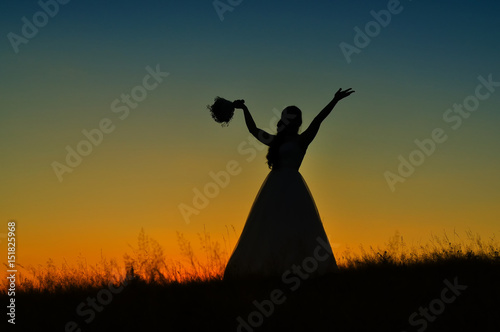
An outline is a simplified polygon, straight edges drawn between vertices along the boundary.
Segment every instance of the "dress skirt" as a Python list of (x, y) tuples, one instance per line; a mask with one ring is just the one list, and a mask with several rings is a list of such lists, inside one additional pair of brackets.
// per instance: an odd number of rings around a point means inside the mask
[(226, 267), (224, 279), (258, 277), (281, 277), (295, 266), (299, 266), (303, 273), (310, 275), (323, 275), (337, 270), (336, 262), (313, 198), (306, 183), (298, 170), (289, 168), (273, 170), (269, 173), (261, 187), (253, 204), (241, 235)]

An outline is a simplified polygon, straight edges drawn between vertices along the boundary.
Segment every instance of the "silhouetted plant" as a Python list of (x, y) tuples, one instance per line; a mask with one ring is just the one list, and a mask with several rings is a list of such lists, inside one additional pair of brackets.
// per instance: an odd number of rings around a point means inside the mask
[[(137, 247), (131, 247), (132, 252), (124, 255), (123, 266), (113, 259), (109, 260), (101, 254), (101, 259), (94, 265), (88, 264), (85, 258), (79, 256), (73, 266), (65, 262), (58, 268), (51, 258), (43, 265), (25, 267), (18, 263), (17, 292), (30, 292), (35, 291), (58, 292), (77, 289), (100, 288), (111, 283), (118, 285), (125, 275), (139, 283), (154, 284), (180, 283), (198, 281), (221, 280), (228, 257), (228, 248), (231, 248), (229, 227), (227, 233), (223, 238), (223, 245), (213, 239), (206, 230), (198, 236), (201, 248), (197, 252), (201, 253), (201, 259), (196, 254), (190, 241), (181, 233), (177, 233), (178, 244), (183, 261), (167, 259), (160, 244), (148, 236), (142, 228), (137, 239)], [(382, 248), (369, 246), (368, 250), (360, 246), (360, 253), (354, 253), (348, 248), (344, 251), (335, 255), (340, 269), (344, 271), (369, 268), (400, 267), (419, 265), (441, 264), (449, 262), (469, 262), (480, 261), (495, 264), (500, 264), (500, 246), (494, 236), (484, 241), (479, 235), (468, 232), (463, 240), (455, 233), (451, 239), (446, 233), (442, 236), (432, 235), (430, 240), (424, 244), (416, 244), (409, 246), (397, 231)], [(0, 294), (5, 294), (8, 288), (6, 278), (2, 278)]]

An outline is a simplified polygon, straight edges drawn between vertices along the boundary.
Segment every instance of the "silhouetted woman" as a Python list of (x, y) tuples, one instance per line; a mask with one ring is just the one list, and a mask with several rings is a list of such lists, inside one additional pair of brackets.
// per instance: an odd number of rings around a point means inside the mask
[(331, 113), (337, 102), (353, 93), (351, 89), (343, 90), (339, 89), (332, 100), (314, 119), (305, 131), (299, 135), (299, 129), (302, 123), (302, 115), (300, 109), (295, 106), (286, 107), (282, 112), (281, 119), (277, 125), (277, 135), (272, 135), (257, 127), (248, 109), (242, 100), (233, 101), (234, 107), (243, 110), (246, 124), (250, 133), (269, 148), (266, 161), (271, 170), (260, 189), (252, 207), (239, 240), (226, 267), (224, 278), (273, 277), (281, 277), (285, 281), (292, 273), (308, 277), (312, 275), (323, 275), (337, 270), (337, 265), (313, 198), (302, 176), (298, 171), (307, 149), (315, 137), (323, 121)]

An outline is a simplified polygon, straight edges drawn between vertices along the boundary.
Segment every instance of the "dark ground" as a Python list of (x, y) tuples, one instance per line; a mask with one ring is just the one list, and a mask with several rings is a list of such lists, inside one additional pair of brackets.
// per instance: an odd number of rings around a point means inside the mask
[[(84, 331), (323, 331), (441, 331), (500, 331), (500, 262), (462, 259), (448, 262), (416, 265), (409, 267), (379, 264), (372, 267), (344, 270), (335, 275), (301, 282), (295, 292), (289, 289), (296, 284), (279, 281), (227, 282), (217, 281), (162, 285), (149, 285), (137, 280), (124, 287), (122, 291), (107, 298), (104, 291), (100, 292), (101, 300), (107, 302), (91, 321), (90, 305), (86, 304), (80, 316), (76, 311), (78, 305), (98, 296), (100, 289), (73, 290), (68, 292), (16, 294), (16, 327), (9, 326), (6, 330), (19, 331), (80, 331), (65, 328), (68, 321), (74, 321)], [(250, 314), (258, 310), (252, 301), (267, 304), (274, 289), (280, 289), (284, 294), (277, 298), (284, 303), (276, 304), (268, 316), (255, 313), (251, 315), (253, 325), (238, 328), (238, 317), (247, 322)], [(418, 313), (420, 307), (429, 308), (427, 318)], [(417, 315), (412, 326), (408, 320), (415, 311)], [(444, 280), (461, 286), (451, 286), (456, 290), (444, 290), (451, 287)], [(270, 312), (269, 306), (264, 305), (264, 311)], [(263, 320), (258, 327), (259, 319)]]

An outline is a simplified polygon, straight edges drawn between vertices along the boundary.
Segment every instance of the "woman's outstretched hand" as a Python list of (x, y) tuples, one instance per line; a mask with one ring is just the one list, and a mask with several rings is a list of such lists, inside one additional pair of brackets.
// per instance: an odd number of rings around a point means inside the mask
[(344, 98), (355, 92), (352, 88), (347, 89), (342, 91), (341, 87), (336, 93), (334, 99), (337, 99), (335, 100), (339, 101)]
[(236, 100), (232, 102), (234, 103), (233, 104), (234, 108), (239, 109), (243, 109), (245, 106), (245, 101), (243, 100)]

